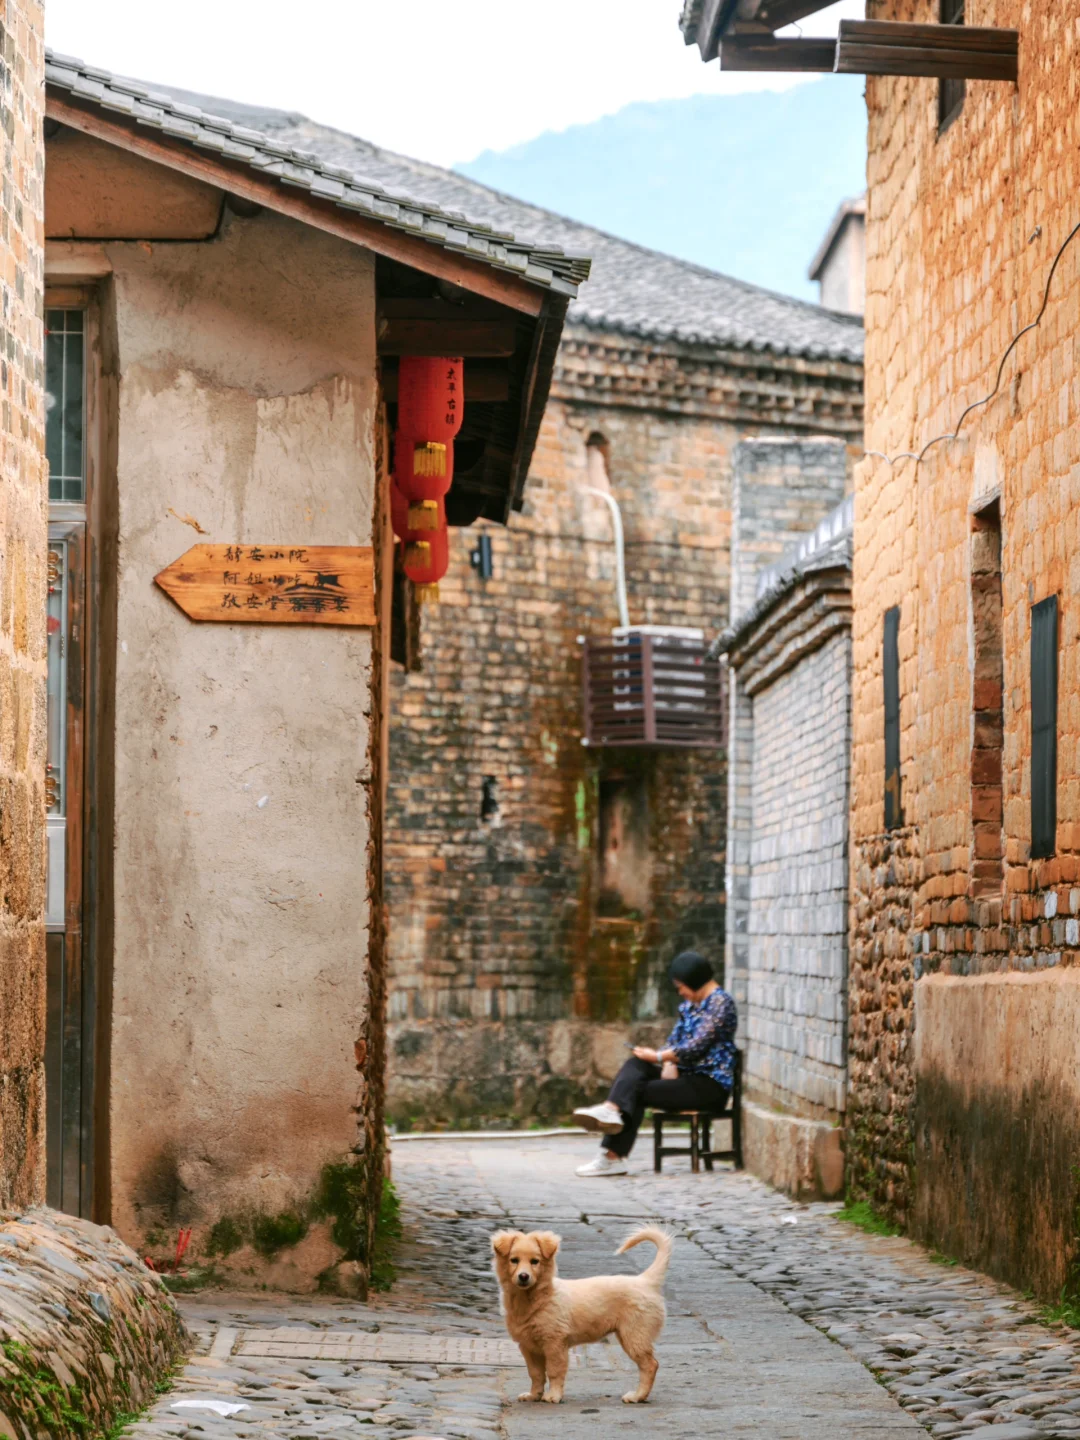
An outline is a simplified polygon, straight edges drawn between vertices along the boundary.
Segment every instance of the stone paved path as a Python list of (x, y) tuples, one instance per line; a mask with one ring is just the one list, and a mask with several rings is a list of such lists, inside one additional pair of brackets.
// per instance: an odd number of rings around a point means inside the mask
[[(1080, 1435), (1080, 1335), (1040, 1325), (1033, 1307), (986, 1278), (935, 1263), (905, 1240), (868, 1237), (830, 1218), (829, 1207), (796, 1205), (747, 1176), (726, 1171), (694, 1177), (673, 1160), (664, 1176), (653, 1177), (643, 1150), (627, 1179), (580, 1181), (572, 1173), (596, 1142), (571, 1136), (552, 1140), (408, 1143), (397, 1146), (393, 1160), (407, 1228), (395, 1288), (371, 1303), (212, 1294), (184, 1301), (184, 1314), (199, 1337), (199, 1351), (172, 1392), (130, 1433), (200, 1440), (268, 1440), (284, 1437), (436, 1436), (451, 1440), (633, 1437), (751, 1435), (767, 1440), (986, 1435), (992, 1440), (1038, 1440)], [(563, 1407), (519, 1405), (512, 1399), (525, 1385), (525, 1369), (426, 1364), (344, 1363), (208, 1355), (220, 1327), (305, 1329), (502, 1337), (487, 1238), (500, 1225), (553, 1228), (564, 1236), (561, 1271), (568, 1276), (641, 1268), (646, 1250), (615, 1259), (611, 1253), (630, 1228), (648, 1219), (670, 1224), (680, 1235), (668, 1283), (669, 1321), (658, 1350), (661, 1367), (652, 1403), (641, 1409), (619, 1403), (631, 1375), (617, 1347), (593, 1346), (570, 1373)], [(228, 1419), (172, 1408), (179, 1399), (213, 1397), (247, 1407)]]

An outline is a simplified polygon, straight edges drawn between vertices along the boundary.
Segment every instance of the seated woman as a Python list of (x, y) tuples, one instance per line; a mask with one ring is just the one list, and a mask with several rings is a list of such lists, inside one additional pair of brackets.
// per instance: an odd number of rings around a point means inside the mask
[(709, 962), (695, 951), (685, 951), (672, 962), (669, 974), (680, 997), (679, 1018), (663, 1049), (658, 1052), (645, 1046), (634, 1047), (634, 1058), (625, 1061), (614, 1081), (605, 1103), (575, 1110), (574, 1117), (584, 1128), (605, 1134), (600, 1154), (594, 1160), (577, 1168), (577, 1175), (587, 1177), (627, 1174), (625, 1160), (632, 1148), (646, 1109), (723, 1111), (733, 1086), (737, 1017), (734, 999), (717, 985)]

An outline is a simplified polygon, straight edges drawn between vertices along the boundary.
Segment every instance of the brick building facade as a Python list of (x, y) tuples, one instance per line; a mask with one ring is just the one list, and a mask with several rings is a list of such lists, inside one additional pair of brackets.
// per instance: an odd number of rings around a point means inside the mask
[(45, 633), (44, 595), (47, 543), (45, 500), (43, 365), (44, 50), (42, 5), (34, 0), (7, 0), (0, 11), (3, 52), (0, 73), (0, 108), (3, 112), (0, 271), (3, 317), (3, 361), (0, 367), (0, 1113), (0, 1210), (44, 1199), (44, 1116), (45, 947), (44, 943)]
[(461, 207), (522, 230), (551, 225), (563, 245), (595, 256), (591, 282), (570, 311), (522, 514), (492, 540), (492, 575), (486, 579), (467, 562), (485, 526), (456, 531), (441, 606), (422, 612), (419, 669), (393, 673), (387, 833), (387, 894), (390, 914), (389, 1115), (402, 1123), (456, 1123), (555, 1118), (600, 1089), (624, 1058), (627, 1034), (652, 1035), (664, 1026), (672, 1007), (663, 968), (676, 949), (697, 946), (723, 968), (726, 762), (722, 751), (590, 750), (582, 746), (580, 635), (608, 633), (618, 622), (611, 523), (605, 503), (584, 488), (609, 489), (623, 511), (630, 622), (714, 628), (728, 604), (733, 453), (745, 435), (861, 437), (860, 324), (657, 255), (450, 177)]
[[(867, 314), (867, 444), (871, 453), (858, 471), (855, 539), (852, 1034), (852, 1176), (856, 1189), (908, 1221), (926, 1242), (1048, 1297), (1075, 1280), (1080, 943), (1080, 680), (1076, 617), (1080, 586), (1080, 407), (1074, 322), (1080, 279), (1080, 246), (1065, 244), (1080, 217), (1080, 127), (1075, 104), (1077, 2), (1033, 8), (1012, 0), (969, 0), (966, 23), (1020, 29), (1020, 85), (973, 81), (944, 91), (935, 80), (870, 77)], [(928, 22), (939, 18), (931, 0), (880, 0), (874, 18)], [(920, 460), (884, 460), (953, 432), (965, 407), (990, 395), (965, 421), (960, 440), (935, 444)], [(1046, 296), (1045, 316), (1014, 350), (994, 391), (999, 365), (1016, 333), (1038, 316)]]
[[(731, 681), (727, 894), (728, 906), (727, 969), (744, 1013), (744, 1149), (748, 1168), (795, 1194), (832, 1196), (842, 1189), (847, 1063), (847, 838), (850, 755), (850, 588), (851, 500), (842, 500), (849, 483), (848, 454), (839, 441), (744, 440), (735, 452), (732, 619), (718, 646), (728, 658)], [(778, 561), (764, 564), (786, 540), (792, 549)]]

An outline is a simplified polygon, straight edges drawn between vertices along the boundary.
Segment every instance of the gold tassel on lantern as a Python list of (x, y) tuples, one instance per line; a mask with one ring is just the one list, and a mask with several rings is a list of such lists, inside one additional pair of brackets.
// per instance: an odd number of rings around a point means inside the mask
[(409, 505), (407, 515), (408, 527), (410, 531), (431, 531), (439, 529), (439, 521), (438, 502), (434, 500), (415, 501)]
[(421, 442), (414, 445), (413, 474), (421, 476), (445, 476), (447, 469), (447, 448), (445, 444), (437, 442)]
[(419, 604), (439, 603), (439, 583), (420, 583), (413, 586), (414, 597)]
[(405, 563), (419, 567), (430, 565), (431, 561), (431, 545), (426, 541), (412, 541), (405, 547)]

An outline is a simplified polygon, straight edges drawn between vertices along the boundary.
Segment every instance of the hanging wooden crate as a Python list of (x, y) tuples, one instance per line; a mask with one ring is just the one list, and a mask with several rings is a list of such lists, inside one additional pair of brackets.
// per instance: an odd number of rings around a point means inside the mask
[(726, 737), (726, 692), (724, 668), (719, 661), (708, 657), (704, 633), (698, 630), (653, 626), (618, 630), (604, 637), (582, 637), (583, 661), (585, 743), (590, 746), (723, 747)]

